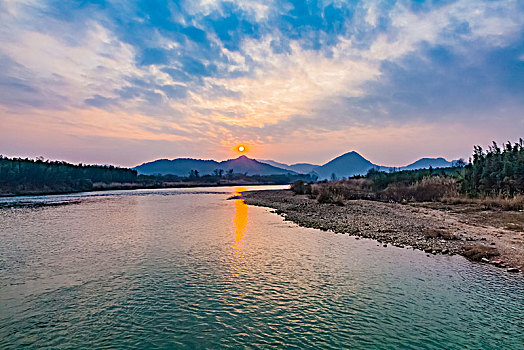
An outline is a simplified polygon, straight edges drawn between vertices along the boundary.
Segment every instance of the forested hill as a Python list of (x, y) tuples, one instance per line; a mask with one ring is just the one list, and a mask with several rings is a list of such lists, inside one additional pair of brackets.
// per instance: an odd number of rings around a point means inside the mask
[(0, 195), (54, 193), (80, 191), (85, 191), (93, 189), (93, 183), (101, 182), (106, 183), (120, 183), (135, 182), (137, 179), (137, 171), (129, 169), (111, 166), (91, 165), (80, 164), (76, 165), (61, 161), (48, 161), (17, 158), (7, 158), (0, 155)]
[[(202, 175), (197, 171), (193, 170), (187, 176), (165, 175), (138, 175), (136, 170), (111, 166), (72, 164), (61, 161), (46, 161), (39, 159), (35, 160), (18, 158), (8, 158), (0, 156), (0, 196), (30, 195), (51, 194), (97, 190), (185, 187), (206, 186), (256, 185), (261, 184), (288, 184), (297, 180), (312, 181), (312, 177), (308, 175), (292, 173), (263, 175), (248, 175), (244, 173), (235, 173), (232, 168), (227, 174), (218, 169), (212, 174)], [(256, 167), (262, 163), (255, 163)], [(263, 166), (272, 167), (264, 164)]]

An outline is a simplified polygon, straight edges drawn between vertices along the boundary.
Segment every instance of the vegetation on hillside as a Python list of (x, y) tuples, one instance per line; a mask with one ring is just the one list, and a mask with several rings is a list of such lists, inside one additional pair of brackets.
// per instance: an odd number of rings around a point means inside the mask
[(281, 184), (289, 184), (296, 181), (311, 182), (316, 179), (310, 175), (300, 174), (285, 174), (263, 175), (250, 175), (235, 173), (232, 171), (225, 172), (219, 171), (211, 175), (207, 174), (202, 176), (199, 175), (198, 171), (192, 170), (188, 177), (182, 177), (175, 175), (138, 175), (138, 181), (144, 184), (150, 184), (155, 183), (161, 186), (161, 184), (170, 184), (175, 185), (180, 184), (217, 185), (233, 185), (240, 184), (245, 185), (272, 184), (276, 185)]
[(485, 153), (480, 146), (475, 146), (472, 160), (464, 168), (460, 161), (457, 166), (449, 168), (413, 170), (387, 173), (374, 170), (369, 171), (366, 176), (358, 176), (344, 180), (313, 183), (295, 182), (291, 188), (296, 194), (307, 194), (323, 203), (333, 203), (343, 205), (345, 200), (358, 199), (365, 199), (400, 202), (414, 201), (418, 202), (443, 201), (450, 204), (467, 203), (481, 203), (488, 208), (501, 208), (507, 210), (524, 209), (524, 154), (523, 141), (521, 138), (518, 143), (512, 144), (508, 142), (501, 150), (494, 141)]
[(137, 172), (133, 170), (111, 166), (89, 165), (80, 164), (76, 165), (61, 161), (52, 161), (40, 159), (35, 160), (18, 158), (7, 158), (0, 155), (0, 194), (18, 194), (49, 193), (92, 190), (94, 183), (115, 183), (132, 182), (137, 180)]
[(138, 175), (136, 170), (111, 166), (72, 164), (66, 162), (37, 159), (8, 158), (0, 156), (0, 195), (48, 194), (109, 189), (157, 188), (172, 187), (187, 187), (217, 185), (287, 184), (300, 179), (307, 181), (314, 181), (315, 179), (308, 175), (287, 174), (262, 176), (256, 175), (237, 174), (232, 171), (225, 172), (218, 168), (213, 175), (200, 176), (199, 171), (193, 170), (185, 177), (173, 175), (155, 176)]
[(518, 143), (511, 144), (509, 141), (504, 145), (502, 149), (494, 142), (485, 153), (480, 146), (475, 146), (471, 162), (465, 168), (464, 176), (461, 182), (462, 186), (462, 192), (472, 196), (496, 196), (511, 197), (524, 194), (524, 140), (521, 138)]
[(456, 179), (462, 168), (444, 168), (442, 169), (424, 169), (388, 173), (371, 170), (366, 176), (359, 176), (344, 180), (330, 181), (324, 181), (310, 184), (301, 182), (297, 182), (292, 185), (292, 190), (298, 194), (307, 194), (321, 202), (342, 204), (344, 200), (359, 199), (364, 199), (403, 202), (412, 200), (419, 201), (429, 201), (438, 200), (444, 197), (457, 194), (458, 187)]

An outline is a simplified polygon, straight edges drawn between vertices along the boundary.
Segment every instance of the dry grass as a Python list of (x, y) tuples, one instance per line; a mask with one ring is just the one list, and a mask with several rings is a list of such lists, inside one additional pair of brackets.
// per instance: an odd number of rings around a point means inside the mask
[(311, 188), (311, 196), (315, 199), (320, 193), (322, 198), (334, 197), (348, 200), (353, 199), (375, 199), (375, 196), (372, 190), (372, 181), (364, 178), (356, 179), (333, 181), (313, 184)]
[(447, 197), (443, 198), (442, 202), (447, 204), (451, 204), (455, 205), (460, 204), (468, 204), (479, 205), (486, 209), (501, 209), (507, 211), (515, 211), (524, 210), (524, 195), (517, 195), (512, 198), (496, 197), (471, 198), (463, 196), (457, 196)]
[(457, 195), (458, 191), (458, 187), (455, 179), (446, 177), (435, 176), (430, 178), (425, 178), (418, 182), (413, 186), (414, 188), (413, 198), (417, 201), (436, 201), (449, 196)]
[(346, 189), (344, 186), (337, 183), (333, 183), (328, 185), (325, 184), (319, 185), (316, 184), (312, 186), (311, 192), (311, 196), (315, 198), (320, 203), (333, 203), (339, 205), (344, 205), (344, 202)]
[(389, 184), (386, 189), (379, 191), (373, 190), (373, 180), (363, 178), (306, 184), (301, 181), (295, 182), (291, 188), (296, 194), (308, 194), (320, 203), (334, 203), (343, 205), (345, 200), (362, 199), (389, 201), (402, 203), (409, 202), (427, 202), (442, 203), (450, 205), (470, 205), (487, 209), (500, 209), (506, 211), (519, 211), (524, 210), (524, 195), (518, 195), (512, 198), (496, 197), (471, 198), (459, 195), (457, 182), (454, 178), (438, 176), (433, 176), (421, 180), (413, 184), (406, 184), (398, 182)]
[(315, 198), (320, 203), (333, 203), (343, 205), (344, 200), (365, 199), (378, 199), (376, 194), (372, 190), (372, 181), (364, 178), (358, 179), (340, 180), (338, 181), (324, 182), (312, 184), (309, 192), (311, 198)]
[(388, 186), (381, 194), (381, 198), (388, 201), (401, 202), (411, 201), (413, 198), (413, 190), (412, 186), (408, 186), (400, 183), (393, 183), (388, 185)]
[(456, 181), (452, 178), (433, 176), (435, 177), (425, 178), (415, 184), (407, 185), (400, 183), (392, 183), (383, 191), (382, 195), (384, 199), (397, 202), (410, 201), (424, 202), (437, 201), (450, 196), (457, 195), (457, 186)]
[[(451, 178), (437, 176), (429, 178), (426, 178), (414, 184), (409, 185), (402, 183), (391, 183), (384, 191), (373, 191), (373, 180), (364, 178), (335, 181), (313, 184), (311, 188), (311, 197), (316, 199), (323, 203), (338, 203), (344, 200), (363, 199), (381, 200), (398, 202), (415, 201), (436, 201), (448, 196), (456, 195), (457, 191), (456, 181)], [(305, 190), (301, 189), (302, 184), (296, 183), (294, 192), (298, 193)]]

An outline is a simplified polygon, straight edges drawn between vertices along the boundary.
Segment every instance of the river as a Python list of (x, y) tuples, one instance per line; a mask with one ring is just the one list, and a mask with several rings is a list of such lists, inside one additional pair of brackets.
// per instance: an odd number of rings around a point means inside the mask
[(299, 227), (264, 208), (248, 206), (240, 199), (227, 200), (231, 195), (249, 188), (217, 187), (207, 188), (118, 191), (35, 197), (0, 198), (0, 348), (102, 349), (107, 348), (158, 349), (243, 348), (310, 349), (524, 349), (524, 279), (522, 274), (510, 274), (490, 266), (471, 263), (459, 256), (428, 256), (423, 252), (389, 246), (385, 248), (374, 241)]

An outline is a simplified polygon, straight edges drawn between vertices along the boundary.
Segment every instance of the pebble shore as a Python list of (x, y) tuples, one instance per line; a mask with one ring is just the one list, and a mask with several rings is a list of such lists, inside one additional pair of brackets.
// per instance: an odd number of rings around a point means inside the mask
[[(422, 250), (429, 254), (460, 254), (472, 260), (491, 264), (503, 268), (509, 272), (518, 272), (524, 269), (524, 246), (521, 235), (516, 232), (506, 232), (500, 228), (486, 227), (469, 222), (464, 222), (464, 218), (445, 211), (415, 206), (364, 200), (356, 200), (346, 201), (343, 206), (334, 204), (321, 204), (305, 195), (295, 195), (291, 190), (274, 190), (272, 191), (251, 191), (241, 194), (246, 204), (273, 208), (276, 213), (301, 226), (361, 237), (374, 239), (384, 246), (391, 245)], [(478, 250), (486, 255), (472, 254)]]

